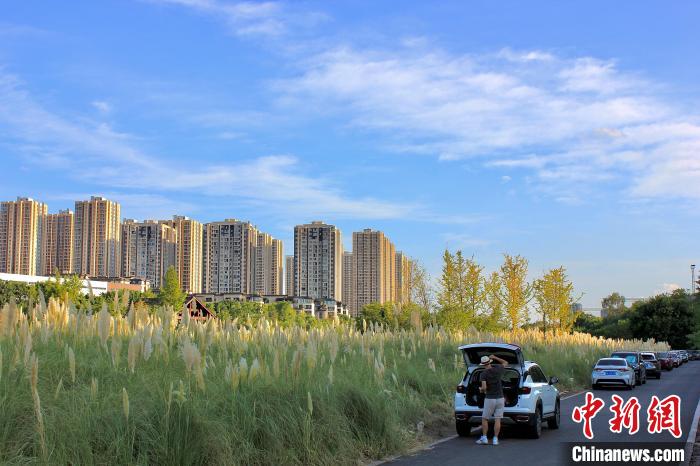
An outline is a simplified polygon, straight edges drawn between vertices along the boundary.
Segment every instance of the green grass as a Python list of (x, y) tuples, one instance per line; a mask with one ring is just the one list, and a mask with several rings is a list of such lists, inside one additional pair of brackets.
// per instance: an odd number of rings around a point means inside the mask
[[(190, 324), (174, 328), (158, 316), (134, 315), (116, 319), (105, 315), (85, 316), (53, 301), (47, 309), (27, 318), (6, 306), (0, 314), (0, 461), (4, 464), (156, 464), (179, 465), (206, 464), (228, 465), (289, 464), (307, 465), (352, 464), (401, 452), (427, 439), (416, 427), (421, 422), (429, 432), (450, 427), (454, 387), (465, 371), (460, 359), (455, 361), (456, 347), (465, 342), (507, 340), (522, 344), (527, 358), (541, 362), (548, 374), (559, 376), (565, 389), (586, 385), (593, 362), (621, 342), (603, 342), (583, 336), (559, 336), (546, 339), (536, 332), (491, 335), (474, 332), (453, 335), (433, 330), (414, 332), (369, 329), (364, 334), (344, 325), (308, 331), (297, 327), (284, 329), (262, 321), (255, 329), (233, 323)], [(38, 358), (38, 391), (45, 434), (45, 455), (42, 448), (31, 383), (31, 357)], [(257, 358), (261, 368), (253, 379), (243, 376), (233, 383), (242, 357), (249, 369)], [(198, 348), (188, 371), (181, 349), (187, 340)], [(70, 347), (75, 355), (75, 383), (72, 379), (68, 355)], [(111, 348), (115, 341), (122, 344), (114, 365)], [(123, 389), (128, 393), (128, 420), (124, 412)], [(100, 337), (100, 327), (107, 341), (104, 346)]]

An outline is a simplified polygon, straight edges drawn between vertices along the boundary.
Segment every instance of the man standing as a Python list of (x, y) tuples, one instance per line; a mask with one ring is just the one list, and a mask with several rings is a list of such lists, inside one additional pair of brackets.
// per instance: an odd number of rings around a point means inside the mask
[[(489, 444), (487, 436), (489, 420), (494, 418), (494, 430), (493, 445), (498, 445), (498, 437), (500, 430), (505, 404), (502, 383), (502, 376), (508, 363), (504, 360), (494, 355), (482, 356), (480, 365), (484, 367), (480, 377), (481, 386), (480, 391), (485, 394), (484, 405), (482, 415), (482, 435), (476, 443), (485, 445)], [(492, 364), (494, 360), (499, 364)]]

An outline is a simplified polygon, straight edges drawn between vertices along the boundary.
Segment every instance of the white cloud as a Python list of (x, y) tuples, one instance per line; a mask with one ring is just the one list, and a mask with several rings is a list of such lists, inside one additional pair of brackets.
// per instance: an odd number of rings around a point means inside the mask
[(578, 190), (593, 189), (591, 183), (618, 180), (627, 185), (625, 192), (632, 197), (683, 197), (700, 198), (700, 124), (699, 119), (654, 93), (659, 86), (630, 73), (620, 71), (615, 62), (586, 57), (570, 59), (558, 57), (546, 52), (503, 50), (497, 54), (472, 55), (466, 56), (412, 47), (391, 51), (337, 47), (301, 62), (298, 76), (274, 83), (283, 104), (326, 115), (335, 112), (347, 117), (356, 129), (380, 133), (396, 151), (431, 154), (442, 160), (479, 159), (487, 166), (502, 169), (531, 169), (542, 186), (558, 180), (557, 187), (546, 188), (555, 196), (570, 203), (572, 197), (570, 181), (580, 181)]
[(107, 114), (111, 113), (112, 109), (112, 107), (108, 102), (104, 101), (94, 101), (90, 104), (98, 111), (103, 114)]
[(152, 3), (171, 4), (189, 8), (200, 13), (210, 15), (224, 21), (233, 33), (240, 36), (280, 36), (289, 32), (290, 27), (308, 27), (326, 19), (324, 15), (314, 12), (304, 12), (292, 11), (289, 6), (276, 1), (255, 2), (251, 1), (229, 2), (214, 0), (147, 0)]
[[(383, 201), (370, 196), (358, 197), (348, 196), (338, 188), (336, 180), (328, 179), (314, 167), (306, 167), (291, 155), (281, 155), (235, 160), (230, 163), (215, 166), (203, 165), (198, 161), (188, 165), (148, 154), (138, 147), (138, 140), (130, 135), (117, 132), (107, 125), (83, 120), (75, 121), (45, 109), (27, 92), (18, 78), (0, 70), (0, 130), (4, 129), (9, 136), (4, 142), (20, 151), (28, 161), (46, 169), (55, 167), (75, 178), (94, 183), (114, 192), (119, 188), (127, 191), (121, 198), (134, 200), (133, 205), (158, 203), (169, 192), (195, 193), (220, 199), (233, 199), (252, 206), (264, 207), (266, 211), (281, 216), (290, 216), (374, 219), (391, 219), (412, 218), (425, 221), (461, 223), (464, 219), (438, 218), (422, 205), (406, 202)], [(145, 188), (160, 193), (155, 198), (136, 193)]]

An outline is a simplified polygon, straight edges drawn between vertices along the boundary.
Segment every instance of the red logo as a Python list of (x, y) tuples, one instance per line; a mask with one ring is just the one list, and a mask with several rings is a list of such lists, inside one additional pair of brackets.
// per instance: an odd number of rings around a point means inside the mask
[(661, 400), (655, 395), (651, 397), (651, 402), (647, 410), (648, 422), (648, 433), (660, 433), (666, 429), (676, 438), (680, 438), (682, 434), (680, 423), (680, 405), (681, 401), (679, 396), (675, 395), (670, 395)]
[(610, 408), (614, 415), (614, 416), (609, 422), (611, 432), (617, 433), (621, 433), (623, 427), (628, 429), (630, 435), (638, 432), (639, 428), (639, 413), (641, 405), (636, 397), (632, 397), (625, 402), (619, 395), (612, 395), (612, 399), (614, 403)]
[(572, 417), (573, 421), (579, 423), (583, 422), (583, 432), (586, 438), (593, 439), (593, 435), (591, 421), (604, 406), (605, 404), (603, 400), (595, 397), (593, 393), (587, 391), (586, 396), (586, 403), (580, 407), (579, 406), (575, 407), (572, 413)]

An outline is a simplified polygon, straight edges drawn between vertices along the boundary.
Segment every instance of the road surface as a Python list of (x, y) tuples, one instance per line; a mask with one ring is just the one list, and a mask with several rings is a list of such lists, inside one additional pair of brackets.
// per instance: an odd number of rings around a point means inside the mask
[[(605, 400), (605, 406), (593, 420), (594, 442), (686, 442), (700, 397), (700, 361), (691, 361), (670, 372), (663, 372), (661, 380), (649, 379), (646, 384), (629, 391), (616, 389), (601, 389), (593, 391), (596, 396)], [(503, 430), (499, 439), (501, 444), (484, 446), (475, 444), (480, 432), (466, 438), (456, 438), (437, 444), (433, 448), (394, 460), (388, 463), (393, 466), (454, 465), (517, 465), (558, 466), (567, 463), (563, 442), (583, 442), (582, 425), (574, 422), (571, 417), (572, 411), (575, 406), (583, 404), (585, 394), (581, 394), (561, 400), (561, 427), (556, 430), (549, 430), (544, 423), (542, 436), (538, 439), (528, 439), (518, 436), (516, 432)], [(676, 439), (667, 431), (657, 434), (649, 434), (646, 430), (647, 425), (646, 410), (653, 394), (661, 398), (675, 393), (681, 397), (681, 417), (682, 435), (681, 439)], [(635, 395), (640, 403), (640, 431), (631, 437), (623, 427), (623, 433), (617, 434), (610, 432), (608, 422), (612, 417), (609, 407), (613, 404), (611, 398), (614, 393), (625, 399)]]

